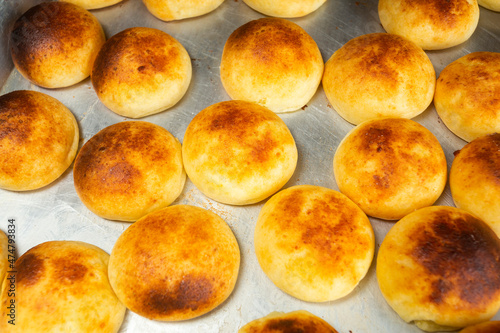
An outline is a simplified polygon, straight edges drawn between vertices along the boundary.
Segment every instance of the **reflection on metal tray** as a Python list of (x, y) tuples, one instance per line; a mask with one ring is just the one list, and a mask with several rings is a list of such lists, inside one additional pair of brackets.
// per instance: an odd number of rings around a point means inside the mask
[[(262, 204), (239, 207), (225, 205), (206, 198), (188, 181), (183, 192), (174, 204), (191, 204), (211, 210), (219, 215), (229, 224), (238, 240), (242, 257), (240, 276), (234, 291), (230, 298), (215, 310), (199, 318), (183, 322), (165, 323), (147, 320), (129, 311), (120, 332), (235, 332), (245, 323), (274, 311), (289, 311), (304, 309), (325, 319), (340, 332), (422, 332), (413, 325), (406, 324), (389, 307), (380, 293), (375, 276), (375, 260), (366, 276), (351, 294), (337, 301), (317, 304), (300, 301), (282, 292), (270, 282), (261, 270), (253, 251), (253, 229)], [(222, 86), (219, 74), (220, 60), (224, 44), (231, 32), (248, 21), (263, 17), (239, 0), (227, 0), (216, 10), (201, 17), (172, 22), (163, 22), (151, 15), (140, 0), (125, 0), (115, 6), (92, 11), (102, 24), (107, 38), (129, 27), (146, 26), (163, 30), (178, 39), (189, 52), (193, 67), (193, 79), (185, 97), (173, 109), (142, 119), (163, 126), (181, 141), (188, 123), (202, 109), (215, 103), (229, 99)], [(60, 179), (45, 188), (24, 193), (17, 193), (0, 190), (0, 230), (7, 231), (8, 218), (14, 218), (17, 226), (17, 250), (19, 255), (41, 242), (53, 240), (81, 240), (97, 245), (109, 253), (118, 237), (131, 224), (104, 220), (89, 212), (79, 200), (73, 185), (71, 167)], [(333, 155), (340, 141), (353, 126), (341, 118), (330, 106), (321, 87), (304, 110), (280, 115), (289, 127), (297, 143), (299, 154), (298, 169), (285, 187), (300, 184), (320, 185), (338, 190), (333, 175)], [(80, 125), (81, 137), (80, 146), (101, 129), (115, 123), (128, 120), (115, 114), (104, 107), (96, 97), (89, 79), (69, 88), (49, 90), (32, 85), (13, 69), (8, 51), (7, 36), (9, 28), (17, 16), (39, 1), (22, 1), (0, 0), (0, 85), (2, 94), (21, 89), (41, 91), (60, 100), (74, 113)], [(291, 20), (305, 29), (316, 40), (325, 61), (348, 40), (363, 34), (384, 31), (379, 21), (376, 0), (356, 1), (330, 0), (309, 16)], [(427, 52), (438, 74), (448, 63), (473, 51), (500, 51), (500, 14), (481, 8), (479, 26), (469, 41), (447, 50)], [(431, 105), (424, 113), (414, 119), (426, 127), (437, 136), (445, 152), (449, 168), (453, 159), (453, 152), (463, 147), (465, 143), (446, 128)], [(393, 223), (372, 219), (377, 248)], [(436, 204), (453, 206), (448, 186)]]

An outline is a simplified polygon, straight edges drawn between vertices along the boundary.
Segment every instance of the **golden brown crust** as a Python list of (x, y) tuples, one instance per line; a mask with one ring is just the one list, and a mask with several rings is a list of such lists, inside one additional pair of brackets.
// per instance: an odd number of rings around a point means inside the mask
[[(8, 274), (4, 284), (1, 296), (2, 302), (0, 329), (4, 332), (39, 332), (42, 326), (46, 332), (56, 332), (72, 330), (80, 332), (117, 332), (121, 326), (126, 310), (112, 290), (107, 277), (109, 255), (99, 248), (89, 244), (73, 241), (53, 241), (40, 244), (31, 249), (17, 260), (15, 268), (16, 273)], [(5, 309), (10, 302), (9, 289), (10, 282), (8, 278), (13, 275), (15, 280), (15, 297), (16, 313), (23, 313), (15, 321), (16, 326), (7, 323), (11, 319)]]
[(99, 22), (90, 12), (76, 5), (64, 2), (46, 2), (33, 7), (26, 12), (15, 22), (10, 37), (10, 45), (12, 58), (16, 67), (23, 76), (37, 85), (48, 88), (57, 88), (69, 86), (79, 82), (89, 76), (93, 62), (98, 51), (105, 41), (104, 33)]
[(192, 181), (204, 194), (213, 199), (228, 204), (242, 205), (258, 202), (273, 194), (283, 186), (292, 176), (296, 166), (298, 155), (294, 139), (286, 125), (278, 116), (268, 109), (254, 103), (239, 101), (228, 101), (215, 104), (206, 108), (196, 115), (188, 126), (184, 136), (183, 147), (183, 159), (187, 174)]
[(181, 146), (177, 139), (162, 127), (151, 123), (139, 121), (130, 121), (115, 124), (100, 131), (85, 144), (80, 151), (75, 161), (74, 170), (74, 182), (77, 193), (84, 204), (96, 214), (104, 218), (115, 220), (134, 221), (150, 212), (163, 208), (171, 204), (181, 192), (184, 186), (186, 176), (182, 165)]
[(162, 31), (150, 28), (134, 27), (123, 31), (113, 36), (107, 41), (99, 52), (93, 66), (91, 76), (92, 84), (100, 100), (111, 110), (126, 117), (137, 118), (156, 113), (172, 107), (183, 97), (187, 90), (191, 79), (192, 72), (191, 61), (185, 48), (174, 38)]
[(408, 40), (396, 35), (384, 33), (375, 33), (365, 35), (352, 39), (333, 54), (326, 64), (322, 83), (326, 94), (334, 109), (345, 119), (354, 124), (358, 124), (366, 120), (385, 117), (393, 117), (412, 118), (425, 111), (432, 101), (435, 87), (435, 72), (432, 64), (428, 57), (422, 49)]
[(377, 261), (377, 276), (381, 291), (391, 307), (406, 321), (414, 321), (425, 328), (442, 326), (455, 329), (488, 320), (500, 309), (500, 240), (486, 224), (463, 210), (451, 207), (434, 207), (422, 208), (400, 220), (387, 234), (380, 248)]
[(272, 1), (264, 0), (243, 0), (248, 6), (257, 11), (266, 15), (274, 17), (289, 18), (301, 17), (309, 14), (313, 12), (326, 2), (326, 0), (276, 0)]
[(436, 90), (434, 98), (435, 107), (440, 117), (448, 128), (459, 137), (469, 142), (480, 136), (500, 132), (500, 89), (500, 53), (490, 52), (473, 52), (454, 61), (442, 70), (436, 84)]
[(301, 184), (279, 192), (266, 202), (259, 215), (254, 236), (255, 251), (261, 267), (268, 277), (282, 290), (299, 299), (312, 302), (321, 302), (334, 300), (349, 294), (368, 271), (373, 257), (374, 249), (374, 237), (372, 228), (366, 215), (351, 201), (341, 193), (321, 187)]
[(166, 21), (178, 20), (183, 19), (200, 16), (208, 13), (216, 9), (222, 4), (223, 0), (188, 0), (190, 1), (182, 0), (142, 0), (149, 11), (149, 12), (159, 19)]
[(284, 112), (297, 110), (304, 106), (316, 92), (323, 74), (324, 64), (318, 47), (313, 39), (300, 26), (287, 20), (276, 18), (264, 18), (246, 23), (232, 33), (225, 44), (221, 61), (221, 79), (224, 87), (231, 98), (237, 100), (251, 101), (267, 107), (275, 112)]
[(486, 322), (470, 326), (460, 331), (459, 333), (496, 333), (500, 332), (500, 321), (490, 321)]
[(56, 179), (70, 166), (77, 152), (79, 137), (79, 131), (77, 123), (73, 115), (64, 105), (54, 98), (39, 92), (31, 91), (14, 91), (0, 97), (0, 188), (16, 191), (23, 191), (36, 189), (47, 185)]
[(467, 40), (472, 34), (477, 26), (479, 17), (479, 8), (476, 0), (453, 0), (449, 1), (431, 0), (400, 0), (396, 1), (388, 0), (381, 0), (378, 4), (379, 16), (382, 24), (387, 32), (397, 34), (407, 38), (426, 50), (443, 49), (457, 45)]
[(239, 333), (296, 333), (300, 332), (321, 333), (338, 333), (335, 329), (324, 320), (304, 310), (300, 310), (287, 313), (273, 312), (266, 316), (252, 321), (248, 323), (237, 331)]
[(334, 155), (334, 175), (340, 190), (363, 209), (366, 214), (377, 218), (392, 220), (398, 219), (419, 208), (431, 205), (438, 199), (445, 187), (447, 176), (447, 169), (446, 158), (438, 140), (430, 131), (414, 121), (408, 119), (386, 118), (375, 120), (367, 121), (357, 126), (342, 140)]
[(199, 316), (212, 310), (219, 305), (231, 294), (237, 279), (240, 260), (240, 254), (237, 242), (228, 225), (217, 215), (209, 211), (194, 206), (176, 205), (150, 214), (131, 225), (120, 237), (113, 248), (110, 260), (109, 273), (110, 282), (122, 302), (132, 311), (147, 318), (164, 321), (185, 320)]
[(455, 158), (452, 165), (450, 173), (450, 185), (452, 196), (456, 206), (470, 212), (484, 221), (500, 236), (500, 203), (498, 199), (500, 196), (500, 133), (497, 133), (477, 138), (466, 145), (459, 151), (455, 152)]

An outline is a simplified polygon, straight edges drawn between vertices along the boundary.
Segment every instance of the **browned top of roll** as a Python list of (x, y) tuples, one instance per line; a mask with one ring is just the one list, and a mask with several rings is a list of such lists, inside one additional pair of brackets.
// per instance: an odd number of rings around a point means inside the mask
[(220, 304), (231, 294), (237, 279), (239, 269), (240, 255), (237, 242), (228, 225), (216, 214), (198, 207), (183, 205), (174, 205), (147, 215), (130, 226), (120, 237), (113, 248), (110, 260), (109, 273), (110, 282), (121, 301), (131, 310), (144, 317), (157, 320), (170, 321), (190, 319), (201, 315), (213, 309)]
[[(413, 241), (409, 249), (408, 255), (423, 267), (425, 274), (432, 277), (432, 291), (428, 296), (426, 300), (439, 306), (446, 303), (446, 298), (453, 295), (458, 297), (464, 302), (463, 307), (475, 307), (483, 302), (487, 303), (492, 299), (498, 298), (500, 294), (500, 242), (494, 233), (481, 221), (468, 214), (461, 214), (453, 215), (446, 211), (438, 212), (430, 215), (427, 226), (413, 227), (411, 233)], [(457, 260), (449, 260), (454, 257)]]
[(483, 222), (467, 212), (453, 207), (435, 206), (421, 209), (401, 219), (387, 234), (380, 248), (377, 263), (377, 277), (382, 291), (391, 306), (407, 321), (432, 321), (438, 325), (458, 328), (489, 319), (497, 312), (500, 305), (500, 240), (493, 231)]
[(255, 252), (261, 267), (268, 277), (281, 289), (291, 295), (305, 301), (320, 302), (335, 300), (350, 293), (367, 272), (373, 258), (374, 244), (373, 230), (367, 217), (355, 204), (344, 195), (336, 191), (318, 186), (301, 185), (288, 188), (277, 193), (262, 207), (255, 227), (254, 238)]
[(54, 98), (43, 93), (32, 91), (14, 91), (0, 97), (0, 187), (11, 190), (30, 190), (42, 187), (50, 183), (60, 176), (70, 165), (76, 153), (79, 135), (78, 126), (74, 117), (64, 105)]
[[(255, 102), (265, 106), (276, 112), (294, 111), (305, 105), (316, 91), (323, 73), (324, 65), (318, 46), (312, 38), (305, 30), (293, 22), (277, 18), (263, 18), (251, 21), (241, 26), (232, 33), (225, 44), (221, 61), (221, 79), (225, 89), (232, 98)], [(307, 96), (304, 101), (302, 95)]]
[(83, 203), (96, 214), (104, 218), (131, 221), (135, 220), (154, 210), (167, 206), (179, 195), (184, 184), (185, 178), (182, 163), (180, 143), (166, 130), (158, 125), (141, 121), (130, 121), (115, 124), (103, 129), (91, 138), (81, 149), (75, 161), (74, 168), (74, 178), (75, 188)]
[(349, 41), (332, 55), (325, 67), (325, 73), (323, 79), (323, 86), (326, 94), (332, 105), (339, 114), (351, 123), (358, 124), (366, 120), (385, 117), (395, 117), (412, 118), (425, 110), (432, 101), (435, 85), (435, 72), (432, 64), (428, 57), (422, 49), (414, 43), (398, 35), (385, 33), (373, 33), (357, 37)]
[(250, 57), (255, 60), (259, 60), (262, 65), (277, 65), (284, 70), (288, 69), (287, 63), (282, 57), (296, 61), (303, 61), (307, 60), (311, 57), (309, 49), (305, 47), (303, 37), (300, 37), (306, 35), (305, 31), (301, 34), (301, 30), (296, 28), (294, 24), (286, 20), (275, 18), (265, 18), (257, 20), (251, 21), (235, 30), (230, 36), (226, 43), (228, 50), (236, 54), (243, 52), (242, 57)]
[(461, 25), (463, 21), (469, 21), (471, 2), (467, 0), (461, 0), (445, 1), (435, 0), (431, 1), (427, 0), (404, 0), (400, 2), (403, 13), (405, 10), (413, 12), (415, 15), (415, 21), (422, 20), (439, 28), (445, 30), (456, 27), (457, 25)]
[[(491, 182), (500, 186), (500, 133), (496, 133), (484, 136), (474, 140), (455, 153), (456, 162), (460, 161), (461, 169), (467, 168), (470, 176), (479, 171), (481, 174), (480, 178), (486, 178)], [(466, 172), (462, 170), (461, 172)]]
[(247, 324), (239, 329), (238, 333), (297, 333), (301, 332), (318, 333), (338, 333), (335, 329), (324, 320), (304, 310), (301, 310), (288, 313), (273, 312), (266, 316), (255, 320)]
[(230, 204), (247, 204), (257, 202), (276, 192), (280, 188), (289, 180), (295, 169), (297, 161), (297, 150), (294, 139), (283, 120), (270, 110), (255, 103), (234, 100), (214, 104), (204, 109), (195, 116), (186, 130), (183, 143), (183, 159), (188, 176), (201, 191), (213, 199)]
[[(6, 323), (9, 319), (4, 311), (1, 312), (0, 331), (5, 332), (23, 332), (27, 333), (40, 332), (41, 326), (47, 331), (75, 331), (84, 333), (97, 332), (116, 333), (121, 326), (126, 310), (112, 290), (107, 277), (109, 255), (101, 249), (93, 245), (76, 241), (50, 241), (35, 246), (20, 257), (15, 264), (15, 273), (8, 273), (15, 276), (15, 292), (16, 310), (23, 315), (16, 322), (15, 326)], [(8, 295), (8, 288), (3, 288), (2, 293), (2, 309), (6, 309), (11, 299)]]
[(185, 48), (174, 38), (161, 30), (142, 27), (134, 27), (120, 32), (109, 39), (100, 50), (93, 65), (91, 76), (92, 84), (99, 98), (108, 108), (117, 113), (128, 117), (137, 118), (162, 111), (169, 108), (178, 102), (187, 90), (192, 76), (191, 60)]
[[(474, 52), (458, 59), (450, 64), (441, 72), (437, 82), (440, 89), (443, 95), (449, 94), (454, 95), (459, 93), (462, 98), (468, 102), (466, 104), (468, 108), (481, 110), (482, 116), (487, 117), (491, 120), (495, 120), (499, 117), (500, 103), (500, 84), (499, 80), (500, 60), (500, 53), (490, 52)], [(464, 94), (463, 98), (461, 94)]]
[[(171, 45), (175, 40), (170, 36), (159, 30), (149, 28), (135, 27), (123, 31), (111, 37), (104, 45), (100, 51), (93, 66), (92, 75), (92, 83), (95, 89), (101, 94), (106, 87), (106, 83), (110, 80), (117, 80), (131, 84), (155, 74), (160, 73), (173, 79), (181, 77), (181, 73), (176, 69), (181, 66), (179, 57), (179, 50)], [(163, 52), (168, 47), (168, 53)]]
[(500, 53), (492, 52), (473, 52), (454, 61), (442, 70), (437, 81), (434, 102), (437, 112), (449, 129), (466, 141), (471, 141), (480, 136), (500, 131), (500, 83)]
[(441, 194), (446, 184), (447, 168), (444, 152), (437, 138), (427, 129), (413, 120), (398, 118), (383, 118), (364, 122), (353, 129), (343, 140), (338, 147), (334, 157), (334, 172), (340, 191), (345, 194), (361, 207), (368, 215), (379, 218), (396, 220), (417, 209), (433, 204)]
[[(13, 61), (22, 74), (36, 84), (51, 88), (55, 87), (53, 80), (59, 77), (63, 77), (64, 72), (69, 76), (68, 80), (78, 82), (89, 75), (91, 66), (98, 50), (105, 40), (104, 34), (98, 21), (91, 13), (80, 7), (70, 3), (55, 1), (57, 2), (45, 2), (31, 8), (15, 22), (10, 38), (10, 45)], [(62, 81), (66, 83), (66, 78)]]
[(413, 41), (424, 49), (441, 49), (457, 45), (467, 40), (472, 34), (477, 27), (479, 16), (479, 7), (476, 0), (450, 0), (446, 1), (436, 0), (380, 0), (378, 4), (379, 17), (384, 28), (389, 32), (401, 35)]

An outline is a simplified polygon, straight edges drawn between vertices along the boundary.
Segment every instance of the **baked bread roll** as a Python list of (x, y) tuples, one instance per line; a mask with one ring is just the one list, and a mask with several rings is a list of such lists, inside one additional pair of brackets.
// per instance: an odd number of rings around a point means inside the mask
[(265, 0), (242, 0), (251, 8), (265, 15), (276, 17), (289, 18), (301, 17), (309, 14), (313, 12), (326, 2), (326, 0), (271, 0), (273, 1)]
[(63, 104), (51, 96), (39, 92), (22, 90), (8, 93), (0, 97), (0, 188), (15, 191), (24, 191), (38, 189), (51, 183), (61, 176), (73, 161), (77, 151), (79, 139), (79, 132), (78, 125), (74, 116)]
[(262, 18), (247, 23), (235, 30), (227, 40), (223, 50), (220, 69), (222, 83), (227, 93), (232, 99), (249, 101), (257, 103), (266, 107), (277, 113), (298, 110), (306, 105), (316, 92), (323, 74), (324, 65), (320, 51), (314, 40), (299, 26), (293, 22), (277, 18)]
[(500, 321), (487, 321), (489, 322), (485, 322), (467, 327), (460, 331), (459, 333), (496, 333), (500, 332)]
[(484, 222), (464, 211), (453, 207), (433, 206), (421, 209), (408, 215), (399, 221), (389, 230), (380, 247), (377, 258), (376, 273), (381, 292), (389, 304), (404, 321), (414, 323), (420, 328), (427, 331), (439, 331), (454, 330), (488, 320), (495, 315), (500, 308), (500, 240)]
[(438, 114), (448, 128), (455, 134), (464, 140), (469, 142), (479, 137), (500, 131), (500, 101), (498, 97), (500, 93), (500, 81), (498, 73), (500, 72), (500, 53), (488, 52), (473, 52), (454, 61), (442, 70), (437, 81), (434, 99), (434, 104)]
[(89, 12), (81, 7), (65, 2), (45, 2), (33, 7), (23, 14), (15, 23), (10, 35), (10, 48), (13, 61), (16, 68), (25, 78), (37, 85), (47, 88), (58, 88), (70, 86), (83, 80), (89, 76), (97, 53), (105, 41), (105, 36), (99, 21)]
[(297, 164), (298, 154), (294, 139), (287, 126), (278, 116), (268, 109), (254, 103), (241, 101), (228, 101), (215, 104), (204, 109), (195, 116), (187, 127), (184, 137), (182, 150), (185, 169), (190, 179), (200, 191), (210, 198), (223, 203), (235, 205), (245, 205), (261, 201), (274, 193), (284, 186), (294, 173)]
[(384, 117), (391, 117), (412, 118), (425, 111), (433, 100), (436, 78), (434, 68), (426, 53), (417, 45), (402, 37), (396, 35), (384, 33), (374, 33), (357, 37), (348, 42), (333, 54), (326, 64), (322, 82), (325, 93), (333, 108), (346, 120), (356, 125), (364, 121)]
[(88, 10), (97, 9), (107, 7), (118, 3), (122, 1), (123, 0), (58, 0), (61, 1), (72, 3), (81, 7)]
[[(0, 331), (4, 333), (18, 332), (31, 333), (51, 332), (55, 333), (67, 332), (92, 333), (96, 332), (111, 333), (118, 332), (123, 321), (126, 309), (124, 305), (120, 302), (111, 288), (107, 276), (109, 255), (99, 248), (93, 245), (76, 241), (50, 241), (38, 245), (28, 251), (16, 261), (15, 273), (8, 273), (3, 285), (1, 295), (1, 304)], [(13, 298), (15, 302), (15, 325), (9, 323), (13, 318), (9, 316), (10, 312), (9, 307)], [(10, 285), (11, 281), (15, 281), (15, 297), (9, 294)]]
[(333, 164), (335, 178), (340, 191), (356, 203), (367, 215), (381, 219), (392, 220), (399, 219), (411, 212), (420, 208), (431, 205), (438, 199), (445, 187), (447, 176), (447, 165), (445, 155), (437, 138), (423, 126), (412, 120), (399, 118), (387, 118), (367, 121), (351, 130), (341, 142), (335, 152)]
[(426, 50), (437, 50), (452, 47), (467, 41), (476, 29), (479, 18), (479, 8), (477, 0), (451, 0), (447, 1), (437, 0), (422, 1), (402, 0), (380, 0), (378, 3), (378, 12), (381, 23), (387, 32), (397, 34), (407, 38)]
[(469, 212), (478, 217), (488, 224), (496, 233), (500, 238), (500, 184), (499, 180), (500, 176), (500, 132), (475, 139), (455, 153), (455, 157), (453, 161), (450, 173), (450, 186), (452, 197), (456, 206)]
[(185, 94), (189, 86), (192, 75), (192, 69), (190, 57), (184, 47), (175, 39), (166, 33), (156, 29), (141, 27), (135, 27), (123, 31), (115, 35), (108, 40), (99, 52), (92, 69), (91, 80), (97, 95), (104, 105), (114, 112), (125, 117), (138, 118), (164, 111), (177, 103)]
[(178, 20), (200, 16), (208, 13), (216, 9), (222, 4), (224, 0), (188, 0), (190, 1), (182, 0), (143, 0), (143, 2), (150, 13), (159, 19), (166, 21)]
[(272, 333), (303, 332), (326, 333), (338, 333), (335, 329), (324, 320), (304, 310), (300, 310), (287, 313), (273, 312), (266, 316), (252, 321), (247, 324), (238, 330), (238, 333)]
[(374, 235), (372, 227), (366, 215), (350, 200), (340, 192), (317, 186), (301, 185), (291, 187), (279, 192), (266, 202), (259, 215), (255, 229), (254, 242), (256, 256), (263, 271), (277, 287), (292, 296), (308, 302), (323, 302), (335, 300), (345, 296), (353, 290), (367, 273), (374, 255)]
[(95, 214), (106, 219), (128, 221), (134, 221), (153, 211), (163, 208), (171, 204), (181, 193), (185, 184), (186, 176), (183, 168), (180, 142), (165, 129), (155, 124), (139, 121), (129, 121), (115, 124), (105, 128), (92, 137), (81, 149), (75, 161), (73, 172), (75, 189), (82, 202)]
[(0, 285), (2, 284), (1, 283), (4, 279), (5, 275), (8, 270), (9, 266), (9, 260), (8, 262), (9, 256), (9, 249), (8, 244), (9, 242), (7, 237), (5, 233), (1, 231), (0, 232)]
[(172, 321), (185, 320), (200, 316), (212, 310), (226, 300), (234, 289), (239, 270), (240, 254), (236, 239), (228, 225), (217, 215), (205, 209), (184, 205), (175, 205), (147, 215), (133, 224), (120, 236), (112, 250), (109, 267), (109, 280), (119, 299), (132, 311), (146, 318), (163, 321)]
[(500, 1), (498, 0), (478, 0), (478, 4), (483, 7), (493, 11), (500, 12)]

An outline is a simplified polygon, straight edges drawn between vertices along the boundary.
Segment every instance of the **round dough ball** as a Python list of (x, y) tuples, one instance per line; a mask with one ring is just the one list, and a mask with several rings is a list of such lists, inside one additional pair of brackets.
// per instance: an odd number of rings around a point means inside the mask
[(255, 229), (254, 242), (256, 256), (263, 271), (278, 288), (299, 299), (310, 302), (323, 302), (336, 300), (349, 294), (365, 276), (371, 264), (374, 254), (374, 235), (372, 227), (367, 217), (360, 208), (340, 192), (318, 186), (300, 185), (279, 192), (266, 202), (259, 215)]
[(451, 63), (442, 70), (437, 81), (434, 99), (434, 104), (438, 114), (448, 128), (455, 134), (464, 140), (469, 142), (479, 137), (500, 131), (500, 53), (488, 52), (474, 52), (460, 58)]
[(427, 331), (455, 330), (487, 320), (494, 316), (500, 308), (500, 240), (485, 223), (462, 210), (453, 207), (433, 206), (421, 209), (408, 215), (395, 224), (385, 237), (380, 247), (377, 258), (376, 273), (380, 289), (387, 302), (405, 322), (413, 322), (420, 328)]
[(326, 2), (326, 0), (271, 0), (273, 1), (265, 0), (242, 0), (251, 8), (265, 15), (276, 17), (291, 18), (301, 17), (309, 14), (313, 12)]
[(53, 182), (65, 172), (72, 162), (78, 149), (79, 133), (78, 125), (74, 116), (63, 104), (51, 96), (38, 92), (20, 90), (0, 96), (0, 188), (15, 191), (26, 191), (40, 188)]
[[(126, 309), (114, 293), (107, 278), (109, 255), (101, 249), (93, 245), (76, 241), (50, 241), (38, 245), (28, 251), (17, 260), (15, 269), (17, 273), (8, 273), (3, 285), (1, 295), (1, 302), (0, 331), (6, 333), (14, 332), (33, 333), (47, 332), (48, 333), (71, 332), (92, 333), (96, 332), (111, 333), (117, 333), (123, 321)], [(7, 307), (13, 298), (9, 294), (10, 284), (15, 280), (15, 308), (16, 316), (14, 325), (8, 323), (10, 311)]]
[(228, 101), (215, 104), (206, 108), (196, 115), (188, 126), (184, 136), (182, 151), (184, 164), (187, 174), (191, 180), (200, 191), (210, 198), (223, 203), (237, 205), (245, 205), (261, 201), (274, 193), (284, 186), (294, 173), (297, 164), (298, 154), (294, 139), (285, 123), (274, 113), (266, 108), (254, 103), (241, 101)]
[(180, 142), (165, 129), (157, 125), (141, 121), (128, 121), (115, 124), (105, 128), (92, 137), (81, 149), (75, 161), (73, 173), (75, 189), (82, 202), (93, 212), (99, 216), (111, 220), (134, 221), (153, 211), (163, 208), (171, 204), (181, 193), (185, 184), (186, 176), (182, 163), (181, 146)]
[(493, 11), (500, 12), (500, 0), (478, 0), (478, 4), (483, 7)]
[(99, 21), (88, 11), (71, 3), (61, 2), (46, 2), (32, 7), (16, 21), (10, 35), (10, 46), (13, 62), (18, 71), (27, 79), (39, 86), (47, 88), (58, 88), (70, 86), (83, 80), (89, 76), (95, 58), (99, 50), (105, 41), (105, 36)]
[(138, 118), (157, 113), (165, 110), (175, 105), (185, 94), (189, 86), (192, 75), (191, 59), (183, 46), (175, 39), (166, 33), (157, 29), (141, 27), (127, 29), (113, 36), (107, 41), (99, 52), (92, 68), (91, 81), (97, 95), (104, 105), (114, 112), (125, 117)]
[(185, 320), (200, 316), (212, 310), (226, 300), (233, 291), (239, 271), (240, 255), (238, 244), (229, 226), (217, 215), (205, 209), (184, 205), (175, 205), (150, 214), (131, 225), (118, 239), (111, 253), (109, 268), (109, 280), (119, 299), (132, 311), (146, 318), (163, 321), (172, 321)]
[(448, 48), (462, 43), (468, 40), (475, 30), (478, 24), (479, 16), (479, 8), (477, 0), (450, 0), (446, 1), (438, 0), (380, 0), (378, 3), (378, 12), (381, 23), (387, 32), (397, 34), (407, 38), (426, 50), (436, 50)]
[(247, 23), (235, 30), (227, 40), (223, 50), (220, 69), (222, 83), (227, 93), (232, 99), (250, 101), (267, 107), (277, 113), (297, 110), (305, 106), (316, 93), (323, 74), (324, 65), (320, 51), (314, 40), (301, 27), (294, 23), (283, 19), (275, 18), (262, 18)]
[(166, 21), (179, 20), (204, 15), (216, 9), (222, 4), (224, 0), (148, 0), (143, 0), (143, 2), (150, 13), (159, 19)]
[(364, 121), (384, 117), (391, 117), (412, 118), (425, 111), (433, 100), (436, 78), (434, 67), (426, 54), (419, 46), (400, 36), (384, 33), (373, 33), (352, 39), (333, 54), (326, 64), (322, 82), (325, 94), (335, 110), (346, 120), (356, 125)]
[(387, 118), (367, 121), (354, 128), (341, 142), (335, 153), (333, 164), (335, 178), (341, 192), (346, 195), (352, 200), (369, 216), (389, 220), (399, 219), (411, 212), (420, 208), (431, 205), (438, 199), (445, 187), (447, 176), (447, 162), (442, 148), (436, 137), (426, 128), (414, 121), (400, 118)]
[(290, 333), (295, 332), (334, 333), (338, 333), (332, 326), (322, 319), (304, 310), (300, 310), (287, 313), (273, 312), (266, 316), (252, 321), (247, 324), (238, 330), (238, 333)]
[(478, 324), (470, 326), (460, 331), (459, 333), (496, 333), (500, 332), (500, 321), (487, 321), (489, 322), (485, 322)]
[(480, 218), (490, 226), (500, 238), (500, 133), (490, 135), (478, 138), (466, 145), (459, 151), (455, 152), (455, 158), (452, 164), (450, 175), (450, 185), (452, 197), (456, 206), (469, 212)]

